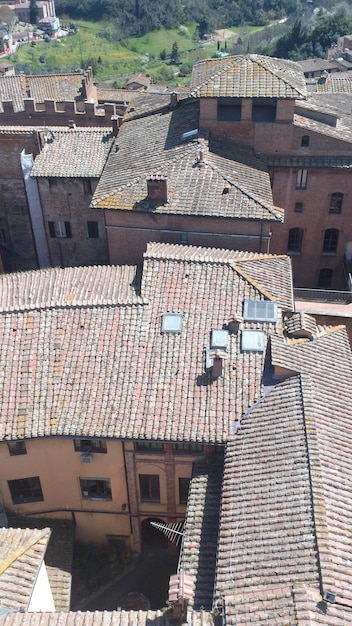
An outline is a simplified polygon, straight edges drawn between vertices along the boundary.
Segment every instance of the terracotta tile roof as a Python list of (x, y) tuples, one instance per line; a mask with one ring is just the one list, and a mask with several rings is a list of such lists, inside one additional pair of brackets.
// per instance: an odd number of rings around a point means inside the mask
[(200, 461), (195, 463), (190, 484), (187, 506), (187, 512), (184, 529), (184, 538), (181, 549), (178, 568), (183, 570), (193, 577), (194, 583), (194, 598), (189, 602), (193, 609), (212, 610), (216, 564), (220, 503), (222, 487), (223, 467), (223, 458), (208, 462)]
[[(125, 611), (123, 610), (110, 612), (106, 611), (84, 612), (52, 613), (18, 613), (5, 616), (0, 616), (0, 625), (3, 626), (131, 626), (151, 626), (173, 626), (174, 622), (167, 611)], [(189, 626), (214, 626), (213, 618), (212, 614), (204, 611), (194, 611), (189, 614), (188, 622)]]
[(8, 512), (9, 525), (13, 528), (27, 528), (36, 529), (37, 531), (45, 529), (46, 525), (50, 522), (50, 536), (45, 555), (45, 565), (54, 602), (57, 611), (68, 611), (70, 608), (71, 584), (71, 574), (73, 555), (73, 547), (74, 529), (73, 522), (69, 520), (59, 519), (34, 518), (32, 517), (16, 516), (13, 512)]
[(26, 78), (28, 97), (33, 98), (36, 103), (42, 103), (46, 100), (65, 101), (82, 100), (82, 80), (84, 73), (73, 73), (41, 75), (27, 75)]
[(5, 274), (0, 275), (1, 294), (0, 299), (0, 312), (37, 310), (54, 307), (77, 307), (141, 303), (141, 299), (136, 293), (133, 285), (136, 275), (136, 267), (130, 266), (91, 266), (89, 267), (53, 268), (37, 271), (33, 271)]
[(65, 101), (82, 100), (81, 94), (83, 73), (73, 73), (70, 74), (34, 75), (6, 76), (0, 75), (0, 111), (3, 112), (3, 107), (2, 103), (5, 101), (13, 101), (15, 112), (24, 110), (24, 98), (32, 98), (36, 104), (42, 103), (46, 100)]
[(16, 112), (24, 110), (24, 103), (23, 101), (26, 96), (23, 92), (22, 88), (21, 77), (19, 76), (6, 76), (0, 75), (0, 111), (3, 112), (3, 101), (12, 101), (14, 106), (14, 111)]
[(82, 129), (67, 129), (59, 131), (49, 131), (48, 136), (48, 141), (41, 152), (35, 159), (34, 166), (32, 170), (31, 175), (35, 177), (87, 177), (98, 178), (101, 174), (110, 150), (114, 139), (112, 133), (106, 130), (98, 129), (81, 130)]
[[(142, 211), (172, 214), (227, 217), (242, 219), (262, 219), (282, 222), (284, 215), (283, 209), (274, 206), (268, 171), (263, 161), (244, 151), (232, 147), (232, 152), (224, 145), (224, 156), (220, 144), (216, 142), (208, 144), (207, 139), (183, 140), (182, 134), (198, 128), (198, 103), (188, 101), (172, 112), (162, 113), (123, 123), (94, 195), (91, 206), (95, 208)], [(152, 173), (159, 173), (167, 177), (168, 201), (157, 203), (148, 199), (146, 178)]]
[(313, 337), (317, 335), (318, 331), (318, 327), (315, 318), (311, 316), (304, 312), (297, 312), (292, 315), (287, 321), (286, 328), (288, 335), (293, 336), (302, 336)]
[(337, 71), (340, 67), (338, 62), (321, 58), (312, 58), (300, 61), (296, 61), (301, 68), (303, 72), (308, 72), (321, 71), (325, 70), (328, 71), (333, 69)]
[[(24, 301), (18, 311), (11, 311), (15, 298), (4, 291), (9, 310), (0, 317), (1, 332), (5, 338), (0, 355), (0, 395), (1, 399), (0, 438), (4, 440), (57, 435), (148, 439), (221, 442), (227, 439), (233, 414), (242, 414), (262, 392), (262, 373), (265, 353), (240, 352), (240, 334), (230, 334), (228, 356), (223, 377), (213, 381), (204, 370), (204, 346), (208, 345), (211, 329), (221, 328), (235, 318), (242, 318), (243, 299), (248, 298), (268, 298), (276, 280), (282, 287), (282, 299), (278, 305), (286, 310), (291, 287), (289, 275), (290, 260), (286, 257), (276, 259), (281, 271), (266, 274), (267, 280), (260, 286), (255, 278), (251, 278), (250, 260), (245, 273), (241, 268), (244, 259), (261, 259), (264, 266), (275, 262), (272, 256), (199, 249), (154, 244), (149, 246), (144, 263), (141, 293), (146, 304), (112, 303), (110, 293), (106, 305), (102, 296), (94, 305), (89, 297), (80, 305), (80, 291), (75, 299), (75, 290), (63, 289), (61, 297), (53, 287), (45, 291), (43, 273), (38, 271), (39, 279), (31, 283), (31, 297), (38, 305), (32, 309)], [(184, 315), (181, 335), (161, 333), (161, 316), (166, 311), (180, 311)], [(281, 332), (280, 313), (277, 327), (271, 323), (259, 324), (269, 332)], [(7, 289), (13, 284), (17, 295), (20, 276)], [(244, 327), (256, 327), (255, 323), (245, 321)], [(99, 267), (94, 274), (99, 285)], [(107, 270), (101, 267), (102, 281)], [(67, 303), (72, 292), (72, 307)], [(48, 271), (49, 284), (53, 274)], [(180, 407), (176, 415), (173, 408)]]
[[(346, 88), (345, 92), (323, 93), (312, 94), (306, 102), (301, 102), (297, 103), (296, 112), (294, 119), (294, 125), (301, 128), (315, 132), (322, 135), (342, 140), (345, 142), (352, 142), (350, 94)], [(331, 161), (339, 161), (338, 157), (330, 157)], [(339, 157), (342, 159), (348, 157)]]
[(307, 93), (304, 74), (299, 65), (291, 61), (252, 54), (245, 56), (231, 56), (221, 59), (213, 59), (200, 61), (194, 65), (190, 87), (191, 94), (195, 97), (238, 97), (243, 98), (262, 97), (300, 99), (306, 97)]
[[(218, 597), (239, 595), (259, 589), (269, 594), (272, 588), (301, 583), (319, 585), (309, 475), (308, 452), (304, 424), (304, 418), (300, 380), (297, 376), (275, 386), (267, 396), (242, 419), (241, 427), (235, 438), (226, 445), (225, 461), (217, 569), (216, 593)], [(250, 611), (250, 606), (241, 608), (241, 612)], [(242, 617), (241, 623), (246, 623), (250, 620)], [(263, 602), (262, 609), (267, 609)]]
[(51, 532), (49, 528), (45, 528), (41, 530), (33, 529), (24, 529), (0, 528), (0, 606), (2, 609), (13, 610), (24, 610), (28, 609), (37, 575), (43, 560)]
[(338, 602), (352, 607), (351, 572), (349, 564), (352, 559), (352, 532), (347, 520), (351, 517), (352, 471), (350, 460), (352, 441), (350, 430), (351, 413), (350, 404), (350, 391), (352, 384), (352, 358), (345, 327), (338, 327), (329, 331), (323, 331), (311, 341), (302, 339), (283, 342), (277, 342), (274, 337), (271, 345), (273, 364), (291, 370), (301, 371), (308, 446), (311, 462), (311, 477), (313, 498), (315, 510), (315, 528), (323, 589), (334, 591)]

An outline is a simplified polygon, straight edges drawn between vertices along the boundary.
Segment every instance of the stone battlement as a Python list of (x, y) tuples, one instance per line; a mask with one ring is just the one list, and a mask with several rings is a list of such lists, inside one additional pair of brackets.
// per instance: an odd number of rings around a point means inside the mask
[(0, 111), (0, 125), (35, 126), (39, 125), (54, 126), (66, 126), (73, 123), (77, 126), (101, 126), (103, 127), (112, 125), (112, 117), (122, 116), (125, 109), (125, 104), (120, 104), (109, 103), (102, 105), (79, 101), (70, 101), (60, 102), (53, 100), (47, 100), (43, 103), (35, 103), (34, 99), (29, 98), (24, 100), (24, 110), (19, 111), (15, 111), (14, 105), (13, 101), (3, 101), (3, 112)]

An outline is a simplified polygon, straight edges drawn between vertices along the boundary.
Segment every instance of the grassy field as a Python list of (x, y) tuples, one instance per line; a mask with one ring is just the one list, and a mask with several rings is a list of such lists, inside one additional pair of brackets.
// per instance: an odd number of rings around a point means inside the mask
[[(198, 60), (211, 57), (217, 50), (217, 43), (200, 42), (195, 39), (196, 24), (192, 23), (170, 30), (162, 29), (139, 38), (131, 38), (117, 42), (114, 38), (113, 26), (102, 22), (75, 21), (75, 25), (78, 29), (76, 33), (56, 40), (31, 42), (22, 46), (8, 59), (16, 65), (16, 71), (23, 71), (28, 74), (33, 73), (63, 72), (78, 71), (92, 64), (95, 78), (98, 83), (118, 87), (122, 86), (131, 75), (140, 72), (148, 73), (153, 77), (153, 81), (171, 85), (188, 83), (190, 68)], [(177, 43), (179, 54), (179, 65), (173, 65), (169, 62), (173, 43)], [(238, 35), (245, 29), (233, 28), (234, 36), (228, 43), (236, 41)], [(161, 60), (160, 55), (166, 53), (166, 58)], [(179, 76), (180, 66), (184, 76)], [(247, 32), (255, 30), (247, 28)]]

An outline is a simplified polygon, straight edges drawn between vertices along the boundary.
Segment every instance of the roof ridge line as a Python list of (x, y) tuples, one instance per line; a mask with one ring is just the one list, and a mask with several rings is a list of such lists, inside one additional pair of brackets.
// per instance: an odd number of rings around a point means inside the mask
[(229, 183), (238, 189), (242, 193), (252, 200), (256, 202), (266, 209), (276, 217), (280, 217), (279, 213), (273, 210), (267, 203), (260, 200), (253, 194), (242, 187), (239, 183), (235, 182), (228, 176), (222, 173), (220, 169), (217, 166), (210, 163), (205, 160), (204, 163), (210, 167), (215, 171), (216, 171)]
[(36, 536), (34, 540), (33, 538), (27, 542), (27, 543), (15, 549), (0, 565), (0, 576), (19, 558), (28, 550), (38, 543), (49, 531), (49, 538), (52, 531), (48, 528), (39, 531), (39, 536)]
[[(270, 72), (287, 85), (302, 96), (307, 97), (307, 94), (303, 93), (297, 87), (292, 85), (287, 78), (279, 76), (278, 75), (277, 73), (270, 69), (269, 70)], [(253, 59), (253, 57), (261, 57), (261, 55), (256, 55), (252, 54), (254, 55), (249, 55), (251, 59), (252, 60), (262, 67), (264, 70), (268, 71), (268, 67), (267, 67), (261, 62), (260, 62), (258, 58)], [(272, 57), (268, 57), (266, 58), (270, 58)]]
[(271, 301), (276, 301), (275, 297), (267, 290), (260, 285), (259, 284), (256, 280), (249, 276), (247, 273), (242, 271), (236, 264), (236, 262), (230, 262), (229, 265), (241, 276), (251, 284), (257, 289), (266, 297)]

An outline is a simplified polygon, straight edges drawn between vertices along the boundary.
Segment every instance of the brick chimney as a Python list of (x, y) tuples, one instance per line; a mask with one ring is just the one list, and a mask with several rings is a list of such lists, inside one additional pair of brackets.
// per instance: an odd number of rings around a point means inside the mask
[(162, 174), (157, 173), (151, 174), (147, 177), (147, 195), (149, 200), (156, 201), (162, 203), (167, 202), (167, 178)]

